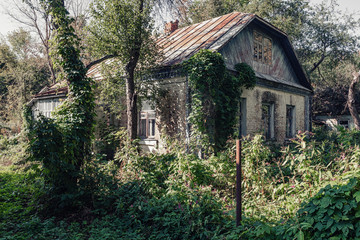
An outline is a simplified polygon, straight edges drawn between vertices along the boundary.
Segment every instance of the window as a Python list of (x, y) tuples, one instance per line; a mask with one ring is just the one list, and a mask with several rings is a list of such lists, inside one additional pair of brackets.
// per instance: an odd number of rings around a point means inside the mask
[(346, 129), (350, 128), (349, 127), (349, 120), (339, 120), (338, 124)]
[(155, 134), (155, 111), (141, 111), (140, 113), (140, 117), (139, 136), (142, 138), (154, 138)]
[(264, 135), (267, 140), (273, 139), (274, 137), (274, 104), (270, 104), (264, 103), (262, 105), (262, 127)]
[(245, 136), (247, 134), (246, 131), (246, 100), (245, 98), (241, 98), (240, 100), (239, 107), (239, 114), (238, 133), (239, 136)]
[(155, 136), (156, 121), (156, 117), (155, 110), (153, 110), (153, 106), (147, 101), (143, 101), (142, 104), (142, 109), (140, 113), (139, 120), (139, 137), (145, 139), (154, 138)]
[(57, 99), (41, 99), (37, 101), (35, 110), (34, 117), (36, 118), (40, 115), (42, 115), (49, 118), (52, 116), (52, 112), (61, 104), (61, 100), (63, 99), (55, 98)]
[(273, 64), (272, 63), (272, 43), (270, 38), (266, 37), (260, 33), (256, 31), (254, 31), (254, 59), (255, 61), (269, 65)]
[(295, 106), (287, 105), (286, 108), (286, 138), (291, 138), (295, 136)]

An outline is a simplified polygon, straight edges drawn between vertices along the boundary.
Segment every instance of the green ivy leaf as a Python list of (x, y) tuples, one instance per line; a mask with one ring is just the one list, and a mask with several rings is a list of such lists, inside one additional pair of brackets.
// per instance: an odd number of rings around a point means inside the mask
[(300, 240), (304, 240), (304, 233), (300, 230), (298, 233), (297, 239)]
[(336, 208), (341, 209), (343, 208), (343, 203), (341, 202), (337, 202), (335, 205)]
[(353, 196), (356, 200), (356, 202), (358, 202), (359, 204), (360, 200), (360, 191), (358, 191), (354, 193)]
[(329, 197), (324, 197), (321, 201), (320, 203), (320, 207), (323, 208), (327, 208), (331, 203), (331, 198)]
[(328, 229), (333, 225), (334, 221), (333, 219), (329, 219), (328, 223), (327, 221), (326, 229)]

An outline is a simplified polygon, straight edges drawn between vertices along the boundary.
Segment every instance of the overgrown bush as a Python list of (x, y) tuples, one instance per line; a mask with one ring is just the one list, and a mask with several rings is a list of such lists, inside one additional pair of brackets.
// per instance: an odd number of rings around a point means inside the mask
[(333, 186), (329, 185), (322, 189), (304, 205), (297, 213), (298, 222), (302, 223), (304, 235), (307, 239), (353, 239), (360, 238), (360, 183), (358, 179), (352, 178), (347, 185), (337, 185)]
[[(129, 144), (123, 132), (116, 133), (121, 143), (114, 160), (108, 160), (100, 155), (94, 156), (93, 160), (84, 164), (79, 174), (77, 195), (72, 197), (72, 211), (67, 214), (58, 213), (56, 219), (40, 212), (42, 204), (48, 204), (42, 190), (36, 193), (34, 198), (28, 198), (28, 191), (34, 191), (34, 185), (43, 189), (42, 179), (28, 181), (27, 190), (16, 190), (25, 194), (13, 195), (14, 186), (3, 196), (11, 196), (7, 202), (10, 215), (3, 214), (4, 218), (18, 212), (20, 219), (10, 217), (10, 223), (1, 225), (1, 231), (7, 239), (127, 239), (276, 239), (327, 239), (331, 237), (335, 239), (351, 239), (357, 237), (358, 221), (358, 197), (360, 190), (357, 179), (347, 183), (349, 179), (360, 176), (359, 166), (360, 152), (356, 138), (339, 131), (329, 133), (323, 132), (322, 142), (316, 141), (319, 136), (308, 133), (299, 133), (290, 145), (281, 147), (272, 146), (265, 142), (262, 136), (242, 139), (243, 193), (243, 224), (236, 228), (234, 223), (235, 197), (235, 150), (233, 141), (229, 141), (227, 149), (202, 160), (197, 155), (185, 154), (180, 148), (165, 154), (139, 154), (138, 148), (128, 148)], [(9, 177), (4, 181), (13, 182), (21, 187), (16, 178)], [(30, 212), (26, 210), (28, 202), (33, 202)]]

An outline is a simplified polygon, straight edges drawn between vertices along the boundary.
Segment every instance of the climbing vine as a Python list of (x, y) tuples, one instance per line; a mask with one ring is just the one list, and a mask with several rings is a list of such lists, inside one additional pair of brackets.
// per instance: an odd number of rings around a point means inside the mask
[(191, 95), (189, 121), (192, 125), (191, 134), (191, 145), (197, 148), (201, 147), (205, 154), (216, 152), (224, 148), (227, 140), (234, 134), (240, 98), (243, 88), (249, 89), (255, 87), (255, 74), (251, 67), (244, 63), (237, 64), (235, 68), (238, 72), (236, 77), (226, 69), (225, 63), (221, 54), (207, 50), (201, 50), (188, 60), (184, 65), (189, 77), (189, 86), (191, 90)]
[(51, 42), (52, 46), (52, 56), (54, 63), (62, 69), (59, 81), (66, 80), (69, 87), (69, 93), (68, 97), (55, 114), (54, 120), (42, 117), (36, 121), (32, 121), (28, 116), (29, 109), (25, 110), (28, 122), (29, 151), (29, 160), (41, 163), (41, 170), (47, 181), (58, 194), (67, 193), (75, 193), (77, 188), (77, 181), (81, 167), (90, 157), (91, 153), (90, 149), (93, 133), (95, 112), (94, 111), (94, 100), (92, 89), (91, 80), (86, 77), (86, 69), (80, 59), (79, 40), (75, 34), (71, 25), (72, 20), (64, 6), (64, 0), (41, 0), (42, 3), (46, 5), (52, 18), (52, 23), (55, 29), (53, 37)]

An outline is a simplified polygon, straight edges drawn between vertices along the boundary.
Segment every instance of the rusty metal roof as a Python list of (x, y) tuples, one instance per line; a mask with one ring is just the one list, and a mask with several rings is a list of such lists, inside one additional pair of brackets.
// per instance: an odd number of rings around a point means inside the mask
[(45, 97), (50, 96), (61, 95), (66, 95), (68, 92), (68, 86), (66, 85), (66, 81), (64, 81), (62, 82), (56, 83), (47, 87), (44, 87), (39, 93), (35, 95), (35, 98)]
[(189, 58), (194, 54), (201, 49), (206, 49), (217, 50), (225, 44), (238, 33), (250, 22), (256, 17), (254, 14), (242, 13), (238, 12), (234, 12), (229, 14), (215, 18), (206, 21), (182, 28), (176, 30), (169, 35), (160, 38), (157, 42), (164, 56), (164, 59), (161, 65), (168, 66), (181, 63)]
[[(287, 39), (286, 34), (271, 24), (254, 14), (236, 12), (232, 13), (178, 29), (168, 35), (164, 35), (157, 40), (157, 44), (161, 51), (163, 56), (160, 65), (166, 67), (179, 64), (188, 59), (201, 49), (208, 49), (217, 51), (227, 43), (247, 26), (251, 22), (256, 19), (267, 26), (276, 30), (281, 35)], [(38, 97), (48, 95), (55, 95), (61, 93), (67, 94), (67, 89), (60, 88), (55, 85), (47, 88), (48, 91), (41, 92), (34, 97)], [(98, 64), (91, 67), (87, 73), (87, 76), (100, 81), (103, 77), (101, 73), (101, 64)], [(287, 51), (293, 51), (290, 43), (288, 43)], [(105, 65), (110, 63), (114, 60), (110, 59), (105, 61)], [(297, 62), (298, 61), (294, 53), (289, 53), (293, 55)], [(301, 74), (304, 74), (302, 69), (300, 69)], [(311, 88), (304, 83), (307, 88)], [(296, 63), (300, 66), (298, 62)]]

